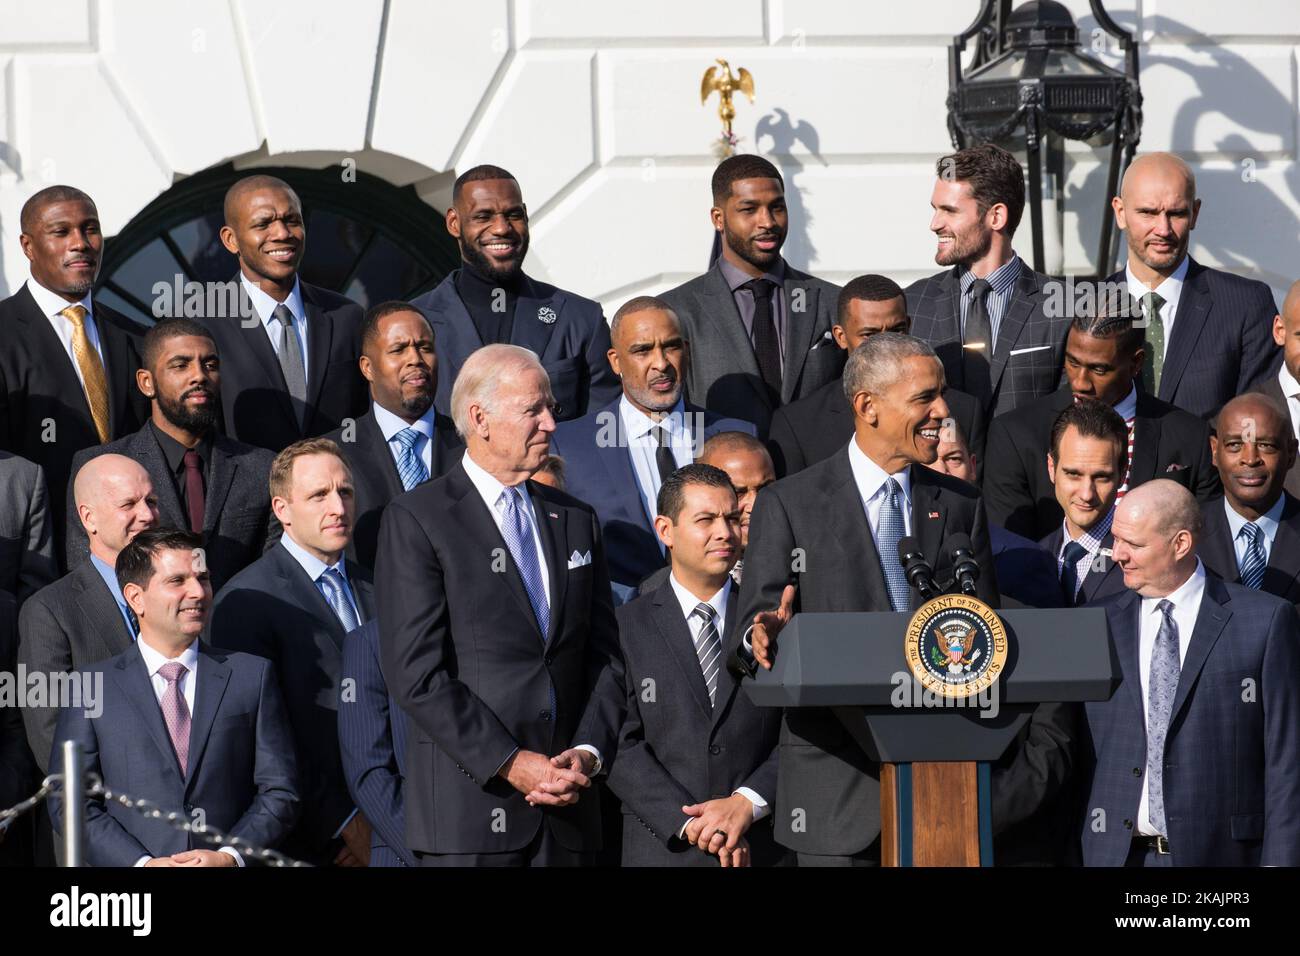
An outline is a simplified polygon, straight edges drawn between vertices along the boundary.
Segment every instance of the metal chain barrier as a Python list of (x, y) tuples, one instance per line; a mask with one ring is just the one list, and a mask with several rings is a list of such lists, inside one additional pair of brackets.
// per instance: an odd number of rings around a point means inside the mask
[(4, 824), (14, 820), (38, 806), (54, 789), (51, 784), (62, 781), (62, 774), (51, 774), (44, 779), (40, 788), (35, 794), (8, 809), (0, 810), (0, 824)]

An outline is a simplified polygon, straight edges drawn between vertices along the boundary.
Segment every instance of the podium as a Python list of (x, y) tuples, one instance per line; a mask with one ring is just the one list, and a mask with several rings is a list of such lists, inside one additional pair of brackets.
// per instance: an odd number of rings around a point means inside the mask
[[(761, 669), (745, 686), (755, 706), (831, 708), (869, 758), (881, 765), (881, 863), (896, 866), (992, 866), (990, 766), (1009, 749), (1039, 703), (1107, 701), (1120, 682), (1120, 670), (1102, 608), (1071, 609), (1019, 609), (996, 612), (1007, 638), (996, 678), (985, 692), (959, 700), (925, 691), (910, 669), (906, 649), (918, 612), (806, 613), (796, 614), (780, 633), (772, 671)], [(962, 652), (957, 637), (952, 659)], [(962, 601), (960, 595), (936, 600)]]

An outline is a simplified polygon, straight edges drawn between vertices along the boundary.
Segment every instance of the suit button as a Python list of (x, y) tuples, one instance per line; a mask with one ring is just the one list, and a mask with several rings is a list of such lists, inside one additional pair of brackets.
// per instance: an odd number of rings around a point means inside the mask
[(549, 721), (551, 718), (551, 712), (548, 710), (544, 710), (539, 713), (539, 718), (544, 721)]
[(1132, 772), (1135, 777), (1141, 777), (1143, 772), (1141, 768), (1134, 767)]
[(720, 754), (722, 752), (722, 748), (718, 745), (715, 744), (710, 746), (709, 750), (710, 754), (715, 756)]
[(1124, 828), (1130, 830), (1133, 828), (1133, 821), (1129, 819), (1124, 819), (1123, 824)]

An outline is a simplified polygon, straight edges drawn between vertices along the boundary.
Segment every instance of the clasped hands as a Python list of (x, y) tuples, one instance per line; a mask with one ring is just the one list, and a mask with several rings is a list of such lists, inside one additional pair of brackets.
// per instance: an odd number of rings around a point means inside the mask
[(165, 857), (155, 857), (144, 863), (144, 867), (238, 867), (238, 862), (229, 854), (213, 850), (201, 849), (194, 849), (184, 851)]
[(523, 750), (517, 751), (500, 771), (500, 775), (517, 790), (525, 795), (527, 802), (534, 806), (568, 806), (577, 803), (582, 790), (589, 788), (596, 763), (596, 756), (589, 751), (571, 747), (550, 759), (541, 753)]
[(744, 835), (754, 820), (754, 805), (745, 795), (737, 793), (728, 797), (681, 807), (682, 811), (690, 818), (682, 834), (682, 839), (704, 852), (717, 856), (722, 867), (746, 867), (750, 865), (749, 847)]

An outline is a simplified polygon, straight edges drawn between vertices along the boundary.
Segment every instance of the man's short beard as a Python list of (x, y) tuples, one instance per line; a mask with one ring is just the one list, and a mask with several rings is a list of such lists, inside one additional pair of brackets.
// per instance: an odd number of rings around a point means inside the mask
[(969, 246), (963, 245), (961, 237), (954, 234), (953, 248), (945, 253), (941, 250), (936, 256), (936, 264), (947, 266), (956, 265), (968, 266), (986, 255), (991, 247), (993, 231), (989, 229), (982, 232), (976, 242)]
[(469, 242), (463, 237), (457, 239), (462, 257), (465, 261), (484, 277), (507, 282), (514, 282), (522, 276), (522, 266), (528, 250), (529, 241), (526, 235), (520, 239), (517, 257), (504, 269), (497, 267), (476, 244)]
[(432, 390), (420, 393), (409, 398), (402, 396), (400, 403), (404, 414), (414, 419), (421, 418), (432, 406), (435, 398)]
[(756, 268), (765, 271), (769, 270), (780, 257), (782, 248), (786, 237), (781, 235), (781, 244), (769, 255), (765, 258), (761, 258), (756, 254), (745, 240), (735, 233), (724, 223), (724, 240), (733, 253)]
[(164, 418), (173, 425), (192, 434), (204, 435), (215, 427), (220, 411), (217, 393), (209, 393), (214, 399), (200, 408), (191, 409), (185, 405), (184, 400), (174, 403), (159, 394), (157, 400)]

